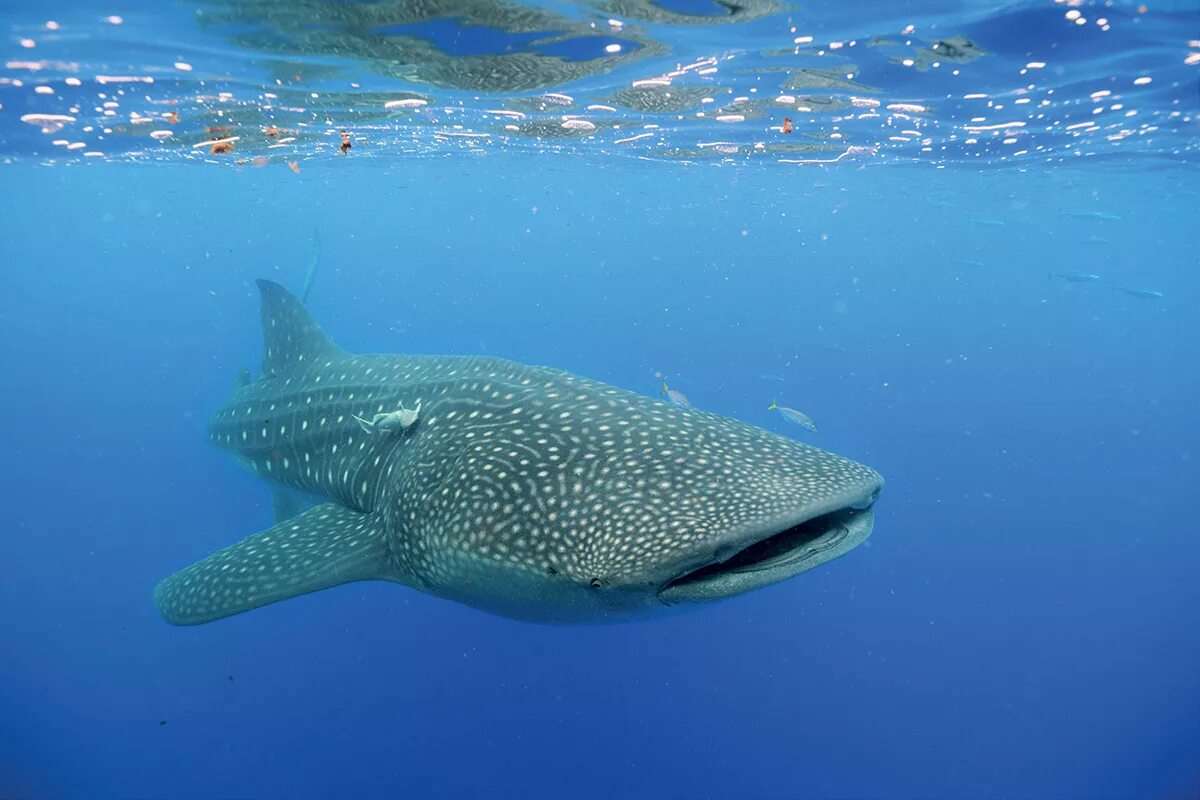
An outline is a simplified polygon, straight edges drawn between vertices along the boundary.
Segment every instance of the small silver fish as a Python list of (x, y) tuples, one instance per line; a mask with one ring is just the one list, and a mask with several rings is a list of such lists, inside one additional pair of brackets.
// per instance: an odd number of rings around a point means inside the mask
[(1055, 278), (1071, 282), (1093, 282), (1101, 280), (1101, 276), (1097, 274), (1071, 270), (1065, 271), (1056, 271), (1052, 270), (1048, 273), (1050, 278)]
[(759, 373), (759, 378), (763, 380), (779, 382), (784, 382), (785, 378), (779, 374), (767, 372)]
[(1091, 210), (1064, 210), (1059, 213), (1063, 216), (1082, 219), (1086, 219), (1102, 221), (1119, 221), (1122, 217), (1108, 212)]
[(686, 408), (690, 408), (691, 404), (687, 397), (681, 392), (669, 387), (666, 380), (664, 378), (660, 395), (664, 396), (673, 404), (679, 407)]
[(1164, 293), (1157, 290), (1118, 286), (1112, 288), (1132, 296), (1148, 299), (1161, 299), (1165, 297)]
[(814, 421), (807, 415), (796, 409), (784, 406), (779, 406), (774, 398), (773, 398), (768, 410), (777, 410), (785, 420), (798, 425), (809, 431), (816, 432), (818, 428)]

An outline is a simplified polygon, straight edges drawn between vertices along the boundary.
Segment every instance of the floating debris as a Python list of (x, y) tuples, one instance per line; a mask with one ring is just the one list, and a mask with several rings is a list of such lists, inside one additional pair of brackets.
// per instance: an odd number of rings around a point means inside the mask
[(504, 126), (506, 130), (524, 136), (540, 139), (561, 139), (575, 137), (591, 136), (602, 128), (610, 127), (612, 123), (595, 123), (584, 120), (528, 120), (518, 124)]
[(50, 134), (60, 131), (66, 124), (75, 122), (76, 118), (68, 115), (52, 114), (44, 114), (30, 113), (20, 117), (21, 122), (40, 127), (42, 133)]
[(596, 125), (588, 120), (577, 118), (569, 118), (564, 120), (560, 125), (564, 128), (572, 131), (583, 132), (590, 132), (596, 130)]
[(525, 119), (527, 115), (525, 113), (518, 111), (502, 109), (487, 109), (483, 113), (510, 119), (520, 120)]
[[(31, 78), (5, 73), (0, 87), (25, 87), (29, 108), (5, 98), (4, 111), (58, 138), (66, 125), (88, 129), (54, 147), (61, 156), (121, 158), (147, 156), (147, 135), (155, 142), (152, 158), (172, 158), (203, 137), (216, 156), (233, 149), (214, 142), (240, 136), (232, 164), (256, 164), (258, 155), (289, 144), (288, 158), (353, 149), (362, 158), (500, 149), (571, 152), (573, 136), (599, 156), (743, 162), (782, 151), (773, 147), (797, 139), (837, 143), (829, 158), (778, 158), (782, 164), (830, 164), (861, 153), (934, 165), (1079, 157), (1166, 152), (1165, 142), (1183, 138), (1189, 117), (1166, 104), (1167, 73), (1147, 67), (1116, 76), (1108, 89), (1065, 76), (1059, 65), (1044, 46), (996, 54), (996, 67), (1037, 81), (1008, 89), (980, 84), (962, 65), (987, 53), (966, 35), (917, 40), (916, 33), (943, 29), (920, 21), (899, 27), (890, 39), (828, 39), (814, 18), (800, 23), (784, 0), (705, 0), (699, 4), (655, 0), (589, 0), (583, 5), (495, 0), (468, 0), (336, 3), (325, 0), (199, 0), (198, 23), (236, 45), (225, 50), (253, 66), (235, 81), (232, 68), (210, 72), (207, 55), (197, 67), (182, 53), (159, 55), (155, 66), (11, 57), (4, 67), (38, 74)], [(716, 30), (697, 36), (667, 26), (722, 26), (775, 13), (779, 17), (743, 46), (723, 46)], [(947, 77), (909, 75), (882, 88), (862, 84), (893, 56), (904, 64)], [(14, 28), (12, 44), (37, 45), (22, 55), (58, 55), (59, 36), (43, 41), (33, 27)], [(1113, 223), (1122, 217), (1098, 208), (1099, 195), (1062, 217)], [(219, 135), (170, 137), (183, 110), (192, 132), (219, 128)], [(18, 148), (42, 156), (31, 136), (14, 138)], [(67, 89), (93, 83), (100, 89), (95, 100)], [(339, 144), (338, 131), (352, 125), (354, 137)], [(450, 88), (443, 98), (419, 85)], [(695, 143), (714, 139), (734, 140), (701, 148)], [(802, 140), (802, 151), (820, 148)], [(1200, 63), (1198, 51), (1184, 63)]]
[(241, 138), (237, 136), (220, 138), (194, 144), (192, 147), (195, 149), (207, 147), (211, 153), (215, 155), (226, 154), (233, 151), (235, 147), (235, 143)]
[(389, 110), (398, 109), (405, 109), (420, 108), (428, 105), (428, 101), (423, 98), (414, 96), (400, 99), (396, 99), (385, 102), (384, 108)]

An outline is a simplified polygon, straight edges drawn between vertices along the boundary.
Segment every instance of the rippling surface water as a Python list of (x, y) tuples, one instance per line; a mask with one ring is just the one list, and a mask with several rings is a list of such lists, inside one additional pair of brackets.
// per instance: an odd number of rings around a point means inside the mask
[(762, 159), (789, 165), (833, 162), (1034, 165), (1115, 158), (1127, 164), (1193, 161), (1197, 154), (1195, 76), (1200, 60), (1200, 30), (1193, 5), (1070, 0), (997, 3), (943, 2), (823, 4), (796, 8), (778, 0), (597, 0), (591, 3), (520, 3), (467, 0), (350, 3), (321, 0), (200, 0), (135, 6), (102, 16), (92, 7), (10, 5), (0, 16), (10, 31), (0, 79), (0, 140), (5, 158), (143, 160), (220, 160), (252, 164), (305, 162), (338, 154), (346, 141), (360, 159), (504, 150), (561, 151), (604, 161), (617, 156), (731, 163)]
[[(1200, 477), (1200, 7), (1196, 2), (813, 2), (686, 0), (322, 2), (318, 0), (0, 3), (0, 800), (12, 798), (838, 798), (1200, 798), (1200, 542), (1194, 500)], [(205, 424), (263, 359), (256, 278), (293, 288), (339, 345), (358, 353), (486, 355), (554, 367), (749, 423), (861, 461), (885, 476), (871, 538), (846, 555), (787, 581), (645, 623), (560, 627), (515, 622), (392, 583), (357, 581), (187, 629), (165, 623), (151, 596), (162, 578), (275, 522), (266, 485), (205, 442)]]

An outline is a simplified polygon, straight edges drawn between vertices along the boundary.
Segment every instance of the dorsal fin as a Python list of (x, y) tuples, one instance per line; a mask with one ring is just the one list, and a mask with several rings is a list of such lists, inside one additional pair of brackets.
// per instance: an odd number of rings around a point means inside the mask
[(314, 361), (339, 357), (345, 354), (324, 332), (297, 298), (280, 285), (261, 278), (257, 281), (261, 294), (261, 315), (264, 339), (262, 374), (273, 377), (289, 369), (304, 369)]

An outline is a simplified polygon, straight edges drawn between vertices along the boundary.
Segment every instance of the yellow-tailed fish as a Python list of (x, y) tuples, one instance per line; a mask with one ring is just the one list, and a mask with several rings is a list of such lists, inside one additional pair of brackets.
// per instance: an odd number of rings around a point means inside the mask
[(796, 409), (778, 405), (775, 399), (773, 398), (768, 410), (777, 410), (785, 420), (798, 425), (810, 431), (816, 432), (818, 428), (814, 421), (806, 414)]
[(665, 378), (662, 384), (662, 388), (659, 394), (665, 396), (674, 405), (685, 408), (690, 408), (691, 404), (687, 397), (681, 392), (669, 387)]

